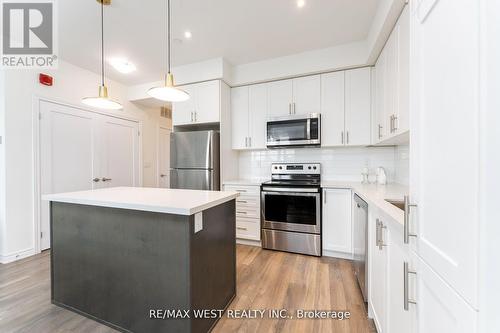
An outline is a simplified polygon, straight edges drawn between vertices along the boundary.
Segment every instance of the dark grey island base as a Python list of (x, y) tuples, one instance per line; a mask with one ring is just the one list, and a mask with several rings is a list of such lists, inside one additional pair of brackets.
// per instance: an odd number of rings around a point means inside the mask
[(195, 215), (177, 215), (153, 212), (58, 202), (51, 202), (51, 228), (52, 236), (51, 271), (52, 303), (76, 312), (123, 332), (209, 332), (219, 318), (150, 319), (150, 310), (226, 309), (236, 294), (235, 211), (235, 199), (202, 211), (203, 229), (195, 233)]

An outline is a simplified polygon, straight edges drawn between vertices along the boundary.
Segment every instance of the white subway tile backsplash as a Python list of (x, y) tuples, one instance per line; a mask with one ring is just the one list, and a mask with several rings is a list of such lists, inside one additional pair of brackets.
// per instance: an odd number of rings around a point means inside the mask
[(251, 151), (241, 151), (239, 155), (239, 170), (240, 178), (252, 179), (261, 178), (270, 178), (272, 163), (281, 162), (291, 163), (300, 162), (317, 162), (322, 164), (322, 179), (329, 180), (360, 181), (362, 168), (367, 166), (371, 173), (375, 173), (378, 166), (384, 167), (386, 171), (389, 182), (393, 182), (400, 178), (396, 176), (396, 148), (392, 147), (347, 147), (345, 148), (306, 148)]

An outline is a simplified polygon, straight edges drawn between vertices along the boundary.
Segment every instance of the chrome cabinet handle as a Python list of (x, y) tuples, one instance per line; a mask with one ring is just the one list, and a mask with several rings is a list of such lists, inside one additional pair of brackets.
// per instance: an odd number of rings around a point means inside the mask
[(342, 131), (341, 134), (341, 143), (344, 144), (344, 131)]
[(292, 103), (292, 108), (293, 114), (296, 114), (296, 104), (294, 103)]
[(391, 115), (390, 118), (390, 133), (393, 133), (393, 120), (394, 118), (393, 117), (395, 116)]
[(237, 227), (238, 231), (239, 230), (247, 231), (248, 229), (244, 227)]
[(382, 134), (381, 131), (383, 127), (383, 126), (379, 124), (378, 127), (378, 138), (380, 139), (382, 138)]
[(289, 103), (289, 115), (293, 114), (292, 113), (292, 105), (293, 104)]
[(349, 131), (347, 131), (346, 134), (346, 143), (349, 144)]
[(376, 246), (379, 247), (380, 241), (379, 239), (380, 235), (379, 231), (380, 229), (380, 222), (378, 218), (376, 220), (376, 235), (375, 233), (376, 239)]
[(238, 200), (235, 202), (240, 203), (249, 203), (246, 201), (242, 200)]
[(252, 147), (252, 139), (253, 138), (249, 137), (249, 147)]
[(113, 179), (104, 177), (102, 179), (103, 182), (111, 181)]
[(412, 237), (417, 237), (417, 234), (410, 232), (409, 228), (410, 218), (410, 211), (411, 207), (417, 207), (417, 204), (411, 204), (409, 198), (409, 196), (404, 196), (404, 242), (405, 244), (409, 244), (409, 238)]
[(323, 199), (324, 197), (323, 201), (324, 199), (324, 204), (327, 204), (327, 192), (326, 189), (323, 193)]
[(243, 193), (247, 192), (247, 190), (236, 190), (236, 192)]
[(404, 262), (404, 290), (404, 310), (407, 311), (409, 310), (409, 304), (416, 304), (418, 303), (414, 300), (409, 298), (409, 274), (417, 275), (417, 271), (413, 271), (409, 269), (409, 265), (408, 262)]
[(248, 137), (245, 137), (245, 147), (248, 147)]
[(379, 248), (380, 251), (381, 249), (382, 251), (383, 247), (387, 246), (383, 241), (383, 229), (387, 229), (386, 228), (381, 220), (377, 219), (376, 222), (376, 227), (377, 225), (376, 232), (376, 244)]
[(248, 212), (240, 211), (236, 211), (237, 214), (242, 214), (246, 215), (247, 213)]
[(97, 182), (96, 183), (100, 181), (100, 178), (95, 178), (94, 177), (93, 182)]
[(393, 121), (393, 129), (395, 133), (398, 129), (397, 122), (398, 124), (398, 116), (394, 115), (393, 118), (394, 116)]

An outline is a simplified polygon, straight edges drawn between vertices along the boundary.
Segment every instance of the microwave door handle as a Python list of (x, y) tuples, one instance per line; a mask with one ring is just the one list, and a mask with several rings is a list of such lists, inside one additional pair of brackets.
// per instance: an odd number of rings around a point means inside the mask
[(311, 138), (311, 120), (309, 117), (307, 120), (307, 139), (310, 140)]

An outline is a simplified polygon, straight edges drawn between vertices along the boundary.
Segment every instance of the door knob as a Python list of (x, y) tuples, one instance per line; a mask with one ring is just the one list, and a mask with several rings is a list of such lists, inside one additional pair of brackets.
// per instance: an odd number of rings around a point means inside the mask
[(101, 180), (99, 178), (95, 178), (94, 177), (93, 182), (98, 182)]
[(103, 177), (102, 180), (104, 182), (111, 181), (112, 179), (111, 178), (107, 178)]
[(168, 175), (162, 174), (160, 174), (160, 177), (163, 178), (167, 176)]

